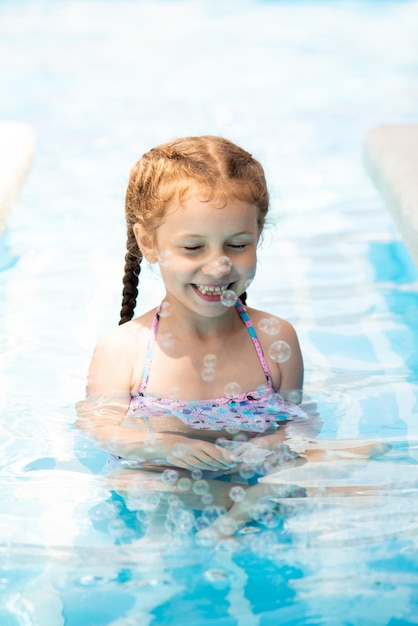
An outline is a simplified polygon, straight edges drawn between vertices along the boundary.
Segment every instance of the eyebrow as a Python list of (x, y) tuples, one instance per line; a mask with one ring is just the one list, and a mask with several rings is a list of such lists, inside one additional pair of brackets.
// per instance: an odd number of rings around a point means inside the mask
[[(205, 238), (205, 234), (183, 233), (176, 236), (176, 239), (187, 238)], [(232, 233), (225, 238), (228, 239), (241, 236), (252, 236), (257, 233), (247, 230), (249, 231), (244, 231), (236, 233)]]

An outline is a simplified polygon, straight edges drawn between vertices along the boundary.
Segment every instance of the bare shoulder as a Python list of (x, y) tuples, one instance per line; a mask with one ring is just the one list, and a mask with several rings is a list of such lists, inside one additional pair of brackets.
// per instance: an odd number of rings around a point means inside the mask
[(290, 322), (282, 318), (270, 313), (248, 307), (247, 310), (250, 318), (260, 338), (264, 335), (268, 337), (270, 342), (275, 338), (293, 342), (298, 341), (296, 330)]
[(89, 370), (89, 387), (91, 392), (100, 392), (104, 389), (111, 389), (123, 391), (131, 388), (136, 374), (136, 370), (144, 360), (149, 338), (152, 316), (151, 312), (141, 317), (113, 328), (104, 333), (99, 339), (95, 348)]
[[(285, 390), (297, 390), (302, 389), (303, 381), (303, 361), (298, 337), (295, 328), (290, 322), (285, 319), (266, 312), (255, 309), (248, 308), (248, 314), (255, 328), (260, 343), (267, 361), (274, 380), (276, 389)], [(284, 342), (289, 347), (283, 346), (274, 346), (275, 342)]]

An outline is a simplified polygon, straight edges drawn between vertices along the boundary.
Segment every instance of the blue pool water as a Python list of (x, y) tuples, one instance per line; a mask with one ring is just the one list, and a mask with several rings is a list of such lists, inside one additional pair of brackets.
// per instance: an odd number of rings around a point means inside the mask
[[(418, 355), (418, 274), (387, 210), (364, 170), (362, 148), (364, 135), (371, 127), (385, 123), (418, 123), (417, 2), (284, 2), (193, 0), (0, 1), (0, 119), (26, 121), (37, 131), (35, 165), (0, 241), (0, 400), (2, 453), (0, 463), (0, 625), (51, 626), (237, 626), (318, 625), (343, 626), (406, 625), (418, 623)], [(259, 273), (250, 290), (250, 303), (290, 319), (297, 328), (304, 354), (306, 370), (305, 406), (322, 421), (319, 439), (372, 438), (391, 442), (389, 454), (367, 462), (338, 458), (287, 477), (315, 490), (313, 497), (289, 499), (271, 525), (220, 546), (199, 545), (183, 531), (164, 528), (161, 536), (143, 541), (144, 522), (132, 503), (112, 491), (101, 474), (105, 455), (78, 436), (73, 427), (75, 402), (83, 396), (87, 364), (98, 335), (118, 321), (124, 247), (123, 200), (130, 165), (148, 148), (175, 136), (208, 133), (224, 135), (250, 149), (265, 165), (272, 193), (272, 222), (260, 252)], [(157, 303), (162, 294), (158, 277), (149, 272), (141, 279), (139, 312)], [(349, 496), (329, 496), (329, 488), (352, 487)]]

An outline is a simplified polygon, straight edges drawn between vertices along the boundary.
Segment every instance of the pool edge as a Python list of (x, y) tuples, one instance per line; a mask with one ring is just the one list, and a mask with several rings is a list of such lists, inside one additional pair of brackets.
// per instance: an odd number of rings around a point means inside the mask
[(416, 266), (418, 266), (418, 124), (399, 124), (397, 125), (383, 125), (372, 128), (365, 136), (364, 145), (365, 164), (368, 173), (383, 197), (397, 224), (401, 235)]
[(18, 196), (24, 184), (32, 165), (35, 146), (35, 133), (31, 126), (23, 122), (9, 121), (0, 121), (0, 234), (4, 231), (10, 211)]

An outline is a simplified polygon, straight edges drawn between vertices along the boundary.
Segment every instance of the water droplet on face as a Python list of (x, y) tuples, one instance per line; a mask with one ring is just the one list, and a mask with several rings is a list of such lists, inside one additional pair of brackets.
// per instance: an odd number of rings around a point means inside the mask
[(206, 367), (202, 370), (201, 377), (203, 381), (208, 382), (212, 381), (216, 378), (216, 373), (215, 369)]
[(270, 345), (269, 351), (269, 355), (271, 359), (278, 363), (283, 363), (289, 360), (291, 356), (291, 349), (288, 343), (282, 340), (278, 340)]
[(229, 273), (231, 269), (232, 265), (231, 261), (227, 256), (222, 256), (217, 259), (206, 265), (201, 269), (204, 274), (219, 278)]
[(169, 263), (173, 253), (171, 251), (167, 250), (162, 250), (164, 251), (161, 251), (158, 257), (158, 263), (162, 266), (167, 266)]
[(170, 303), (166, 301), (163, 301), (161, 305), (159, 315), (162, 317), (169, 317), (172, 313), (172, 307)]
[(224, 391), (225, 397), (229, 398), (233, 398), (235, 396), (239, 395), (241, 392), (241, 386), (236, 382), (230, 382), (224, 387)]
[(221, 303), (226, 307), (230, 307), (234, 306), (237, 299), (237, 294), (232, 290), (226, 290), (221, 294), (220, 299)]
[(217, 358), (215, 354), (211, 354), (209, 353), (204, 356), (203, 360), (203, 364), (205, 368), (213, 368), (216, 366), (217, 362)]
[(281, 327), (281, 322), (276, 318), (271, 317), (267, 318), (264, 318), (259, 321), (258, 326), (261, 331), (267, 333), (265, 334), (274, 335), (279, 334)]
[(229, 494), (230, 499), (234, 502), (241, 502), (245, 497), (246, 493), (242, 486), (235, 486), (230, 489)]

